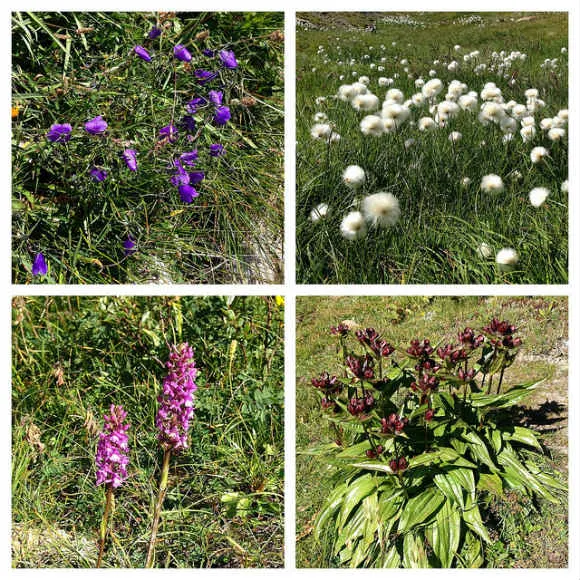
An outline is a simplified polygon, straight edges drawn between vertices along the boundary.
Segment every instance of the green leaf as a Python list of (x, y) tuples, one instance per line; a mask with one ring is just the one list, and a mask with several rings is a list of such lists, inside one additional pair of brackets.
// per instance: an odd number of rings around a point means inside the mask
[(402, 532), (413, 529), (416, 526), (427, 522), (432, 515), (439, 509), (445, 498), (436, 488), (430, 487), (418, 495), (410, 499), (407, 503), (403, 511), (399, 520), (398, 531)]
[(515, 441), (526, 445), (535, 449), (543, 454), (543, 450), (539, 442), (538, 442), (536, 434), (531, 430), (523, 427), (515, 426), (512, 431), (508, 431), (503, 433), (504, 438), (507, 440)]
[(491, 543), (491, 540), (485, 527), (482, 520), (478, 505), (471, 495), (467, 495), (465, 503), (465, 509), (463, 512), (463, 519), (469, 528), (487, 543)]
[(477, 485), (477, 489), (481, 491), (485, 491), (489, 492), (493, 494), (497, 497), (501, 497), (503, 493), (503, 486), (501, 478), (496, 474), (480, 474), (479, 479)]
[(322, 510), (319, 514), (314, 525), (314, 533), (316, 540), (320, 539), (321, 534), (330, 518), (334, 517), (335, 512), (337, 512), (341, 505), (347, 489), (347, 483), (342, 483), (335, 488), (328, 497)]
[(399, 568), (401, 565), (401, 557), (399, 553), (396, 545), (392, 545), (386, 553), (384, 558), (382, 562), (382, 568)]
[(337, 458), (347, 458), (366, 457), (365, 452), (371, 448), (370, 441), (366, 440), (356, 444), (348, 447), (336, 455)]
[(463, 543), (462, 549), (458, 559), (464, 568), (478, 568), (482, 566), (484, 562), (482, 551), (482, 547), (481, 540), (470, 531), (468, 530), (465, 535), (465, 539)]
[(470, 449), (477, 460), (483, 463), (493, 472), (497, 471), (497, 467), (490, 456), (489, 451), (484, 441), (473, 431), (464, 433), (463, 437), (468, 443)]
[(434, 476), (434, 482), (437, 486), (447, 498), (450, 501), (455, 503), (463, 509), (464, 508), (463, 489), (460, 479), (453, 473), (457, 470), (453, 470), (446, 473), (439, 473)]
[(344, 496), (341, 510), (337, 524), (337, 529), (340, 531), (346, 522), (351, 512), (361, 501), (363, 499), (377, 489), (377, 480), (373, 474), (366, 474), (351, 482), (348, 487), (348, 490)]
[(473, 393), (471, 400), (471, 406), (478, 408), (483, 408), (487, 407), (494, 408), (503, 408), (511, 406), (523, 399), (527, 396), (545, 380), (541, 380), (527, 383), (515, 386), (503, 393), (498, 395), (488, 395), (481, 393)]
[(423, 542), (412, 533), (409, 533), (404, 536), (403, 545), (403, 568), (427, 568), (429, 565)]
[(443, 568), (451, 568), (454, 558), (459, 546), (461, 533), (461, 516), (455, 504), (449, 500), (446, 500), (437, 514), (436, 519), (432, 527), (432, 534), (433, 540), (432, 547)]
[(380, 461), (366, 461), (368, 462), (349, 464), (354, 467), (367, 470), (384, 472), (386, 473), (393, 474), (393, 472), (387, 463)]

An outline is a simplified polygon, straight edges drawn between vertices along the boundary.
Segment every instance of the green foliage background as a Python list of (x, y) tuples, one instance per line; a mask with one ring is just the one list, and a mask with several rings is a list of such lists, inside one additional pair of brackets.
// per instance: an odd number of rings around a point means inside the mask
[(157, 549), (158, 567), (193, 567), (282, 566), (283, 534), (283, 310), (272, 297), (144, 298), (122, 297), (16, 297), (13, 306), (13, 466), (12, 479), (13, 565), (17, 567), (95, 567), (96, 539), (103, 507), (104, 489), (95, 487), (94, 456), (103, 414), (112, 403), (124, 405), (131, 425), (129, 480), (116, 492), (116, 507), (104, 561), (106, 566), (139, 567), (144, 564), (162, 453), (156, 439), (154, 420), (169, 344), (187, 341), (193, 346), (199, 373), (190, 449), (172, 460)]

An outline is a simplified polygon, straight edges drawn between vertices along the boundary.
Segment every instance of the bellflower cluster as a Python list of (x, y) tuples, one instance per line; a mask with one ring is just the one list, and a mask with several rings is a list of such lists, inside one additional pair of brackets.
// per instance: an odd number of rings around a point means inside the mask
[(96, 484), (100, 485), (104, 483), (115, 488), (119, 487), (127, 478), (128, 452), (128, 434), (129, 424), (124, 423), (127, 415), (122, 406), (111, 405), (110, 414), (104, 416), (104, 429), (99, 435), (96, 458)]
[(173, 346), (166, 366), (169, 371), (163, 382), (162, 393), (157, 397), (160, 405), (156, 419), (156, 425), (159, 430), (159, 440), (164, 450), (178, 452), (188, 447), (187, 437), (191, 418), (194, 412), (194, 393), (197, 388), (195, 381), (197, 371), (193, 357), (193, 350), (186, 342), (178, 346)]

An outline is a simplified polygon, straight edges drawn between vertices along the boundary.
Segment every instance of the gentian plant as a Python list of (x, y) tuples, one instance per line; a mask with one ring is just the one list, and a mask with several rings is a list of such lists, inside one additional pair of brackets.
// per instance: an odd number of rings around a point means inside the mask
[(318, 515), (314, 527), (316, 538), (330, 542), (331, 553), (341, 564), (352, 567), (481, 567), (484, 563), (484, 545), (492, 542), (480, 509), (481, 502), (513, 490), (537, 499), (558, 503), (557, 491), (567, 488), (535, 463), (544, 451), (535, 431), (500, 419), (498, 411), (511, 408), (537, 388), (539, 382), (509, 385), (506, 372), (517, 356), (522, 341), (514, 324), (494, 319), (479, 331), (465, 327), (453, 343), (434, 345), (426, 338), (416, 338), (400, 348), (391, 344), (372, 328), (353, 330), (343, 323), (330, 330), (337, 339), (341, 371), (333, 374), (326, 371), (312, 379), (312, 386), (320, 393), (322, 413), (334, 427), (335, 441), (314, 451), (337, 466), (336, 484)]

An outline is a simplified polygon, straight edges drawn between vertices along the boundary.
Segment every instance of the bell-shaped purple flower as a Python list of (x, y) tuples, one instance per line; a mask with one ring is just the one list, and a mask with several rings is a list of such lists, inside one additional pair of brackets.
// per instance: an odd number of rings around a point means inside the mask
[(89, 171), (89, 173), (94, 181), (96, 182), (100, 182), (104, 181), (107, 177), (108, 174), (107, 171), (101, 168), (96, 167), (92, 167)]
[(137, 163), (136, 156), (137, 154), (135, 150), (131, 149), (126, 149), (122, 155), (125, 162), (130, 171), (137, 171)]
[(87, 132), (94, 135), (103, 133), (107, 130), (108, 125), (104, 119), (100, 115), (85, 123), (85, 128)]
[(217, 107), (214, 113), (214, 123), (217, 125), (224, 125), (230, 120), (231, 116), (229, 107), (225, 106)]
[(178, 130), (172, 123), (163, 127), (159, 131), (159, 136), (162, 138), (166, 138), (170, 143), (174, 143), (178, 137)]
[(179, 44), (174, 47), (174, 57), (183, 62), (190, 62), (192, 59), (192, 55), (184, 45)]
[(67, 123), (63, 124), (52, 124), (47, 135), (47, 139), (51, 142), (61, 143), (65, 143), (69, 141), (71, 137), (72, 131), (72, 126)]
[(193, 357), (193, 350), (186, 342), (180, 345), (172, 347), (169, 360), (166, 364), (168, 373), (163, 382), (162, 392), (158, 397), (159, 407), (156, 419), (156, 425), (159, 430), (158, 438), (164, 450), (170, 450), (174, 452), (178, 452), (188, 447), (188, 432), (194, 412), (194, 393), (197, 388), (195, 381), (197, 371)]
[(195, 119), (192, 115), (184, 115), (181, 119), (179, 125), (185, 132), (190, 133), (195, 133), (197, 126)]
[(189, 175), (189, 183), (194, 185), (199, 183), (205, 179), (205, 173), (200, 171), (195, 171), (197, 172), (190, 172)]
[(200, 107), (207, 106), (208, 102), (205, 98), (201, 97), (195, 97), (189, 101), (186, 105), (186, 109), (189, 114), (195, 114)]
[(214, 144), (211, 144), (209, 148), (210, 152), (210, 156), (215, 157), (219, 157), (224, 155), (225, 154), (225, 150), (223, 145), (218, 143)]
[(203, 49), (202, 52), (203, 55), (207, 57), (213, 58), (215, 55), (215, 51), (210, 49)]
[(219, 56), (221, 60), (224, 67), (230, 69), (234, 69), (238, 67), (238, 63), (235, 56), (233, 50), (228, 50), (224, 49), (219, 52)]
[(221, 106), (223, 101), (223, 92), (221, 91), (214, 90), (210, 90), (208, 94), (208, 98), (210, 102), (216, 106)]
[(215, 72), (205, 70), (201, 69), (194, 70), (195, 77), (200, 85), (204, 85), (212, 80), (217, 77), (217, 73)]
[(96, 484), (100, 485), (104, 483), (114, 488), (119, 487), (127, 477), (127, 466), (129, 462), (128, 453), (128, 437), (127, 433), (130, 425), (124, 423), (127, 415), (122, 406), (110, 405), (110, 415), (104, 415), (104, 429), (99, 435), (96, 458)]
[(162, 33), (162, 29), (157, 26), (154, 26), (150, 31), (148, 34), (148, 38), (151, 39), (155, 39), (159, 37)]
[(32, 266), (32, 276), (42, 276), (46, 275), (48, 270), (47, 265), (45, 258), (43, 254), (39, 252), (35, 257)]
[(137, 55), (139, 57), (143, 60), (149, 63), (152, 59), (149, 53), (143, 46), (138, 45), (134, 47), (134, 51)]
[(182, 153), (179, 158), (182, 163), (191, 167), (191, 166), (195, 165), (195, 162), (198, 158), (198, 152), (197, 150), (193, 150), (191, 151)]
[(134, 238), (129, 234), (128, 234), (127, 238), (123, 241), (124, 255), (127, 256), (134, 254), (137, 250), (136, 249), (136, 243)]
[(188, 184), (180, 185), (178, 189), (181, 201), (188, 204), (192, 202), (194, 198), (198, 197), (199, 194), (194, 187)]

